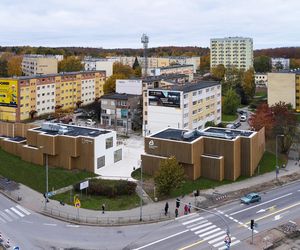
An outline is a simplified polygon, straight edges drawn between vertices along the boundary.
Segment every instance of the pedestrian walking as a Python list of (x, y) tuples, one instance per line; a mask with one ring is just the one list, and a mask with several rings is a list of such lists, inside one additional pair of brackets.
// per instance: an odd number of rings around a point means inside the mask
[(187, 215), (188, 213), (188, 206), (189, 205), (185, 204), (184, 209), (184, 214)]
[(175, 208), (175, 216), (177, 219), (178, 215), (178, 208)]
[(180, 199), (178, 198), (176, 198), (176, 208), (179, 208), (180, 206)]
[(191, 213), (191, 202), (189, 202), (188, 208), (188, 212)]
[(165, 207), (165, 216), (167, 216), (168, 212), (169, 206), (168, 202), (166, 202)]
[(102, 204), (102, 214), (106, 213), (105, 212), (105, 204)]

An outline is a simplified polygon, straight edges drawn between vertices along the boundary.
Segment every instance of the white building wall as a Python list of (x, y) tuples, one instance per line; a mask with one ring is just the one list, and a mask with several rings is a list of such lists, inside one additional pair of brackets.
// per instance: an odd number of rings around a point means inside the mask
[(81, 85), (81, 101), (85, 104), (93, 102), (95, 99), (95, 83), (94, 79), (89, 79), (87, 80), (82, 80)]
[(142, 95), (142, 80), (127, 80), (129, 79), (123, 80), (118, 80), (120, 79), (116, 80), (116, 93), (123, 93), (137, 95)]
[(56, 112), (55, 111), (55, 85), (53, 82), (52, 84), (48, 84), (38, 85), (36, 88), (36, 104), (38, 115), (39, 115)]

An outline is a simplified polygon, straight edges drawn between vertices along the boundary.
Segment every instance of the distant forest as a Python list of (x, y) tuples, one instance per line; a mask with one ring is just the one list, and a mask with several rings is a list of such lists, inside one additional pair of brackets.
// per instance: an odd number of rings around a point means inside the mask
[[(23, 54), (62, 54), (68, 56), (74, 55), (77, 56), (86, 56), (86, 55), (95, 57), (116, 56), (143, 56), (143, 49), (132, 49), (128, 48), (110, 49), (97, 48), (83, 47), (58, 47), (54, 48), (48, 47), (37, 47), (23, 46), (1, 47), (0, 45), (0, 52), (12, 52), (18, 55)], [(148, 48), (148, 56), (204, 56), (209, 54), (209, 48), (195, 47), (189, 46), (183, 47), (171, 46), (166, 47)], [(300, 47), (283, 47), (281, 48), (275, 48), (255, 50), (254, 55), (255, 57), (263, 55), (271, 57), (276, 57), (293, 58), (300, 59)]]

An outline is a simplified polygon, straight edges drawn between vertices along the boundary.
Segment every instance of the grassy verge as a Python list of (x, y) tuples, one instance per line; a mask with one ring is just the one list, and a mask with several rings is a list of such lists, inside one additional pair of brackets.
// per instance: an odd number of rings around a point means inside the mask
[[(137, 180), (140, 180), (141, 178), (140, 179), (141, 175), (141, 170), (140, 168), (135, 170), (131, 173), (131, 177)], [(143, 174), (143, 180), (149, 180), (153, 178), (154, 177), (148, 174), (144, 173)]]
[[(268, 151), (266, 151), (263, 156), (259, 164), (257, 165), (260, 167), (256, 170), (259, 171), (259, 174), (263, 174), (269, 172), (275, 171), (276, 169), (276, 158), (275, 154), (272, 153)], [(279, 166), (281, 166), (287, 162), (280, 157), (278, 157), (278, 162)]]
[[(8, 153), (0, 149), (0, 175), (1, 175), (17, 182), (25, 185), (39, 192), (44, 193), (45, 191), (45, 168), (46, 167), (26, 162), (22, 160), (18, 157)], [(55, 189), (54, 190), (70, 185), (74, 184), (88, 177), (96, 176), (95, 174), (84, 171), (75, 170), (73, 171), (65, 170), (61, 168), (53, 168), (49, 167), (49, 190)]]
[(81, 202), (81, 208), (83, 208), (95, 210), (101, 210), (102, 203), (103, 204), (105, 204), (106, 211), (114, 211), (125, 210), (133, 208), (139, 206), (140, 199), (138, 195), (134, 194), (135, 195), (126, 195), (118, 196), (114, 198), (108, 198), (104, 196), (102, 196), (88, 195), (87, 197), (84, 191), (81, 197), (79, 193), (73, 193), (67, 192), (65, 193), (59, 194), (52, 197), (50, 198), (55, 200), (62, 201), (67, 204), (71, 205), (75, 205), (73, 203), (73, 198), (75, 194), (77, 194), (78, 195)]
[(238, 117), (238, 115), (237, 114), (231, 115), (222, 114), (222, 122), (230, 122), (235, 121)]

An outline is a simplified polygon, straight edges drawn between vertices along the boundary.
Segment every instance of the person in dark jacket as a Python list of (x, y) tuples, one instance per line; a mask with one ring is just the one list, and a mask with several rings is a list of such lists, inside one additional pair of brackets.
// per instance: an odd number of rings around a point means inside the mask
[(165, 216), (167, 216), (168, 212), (169, 206), (168, 202), (166, 202), (165, 207)]

